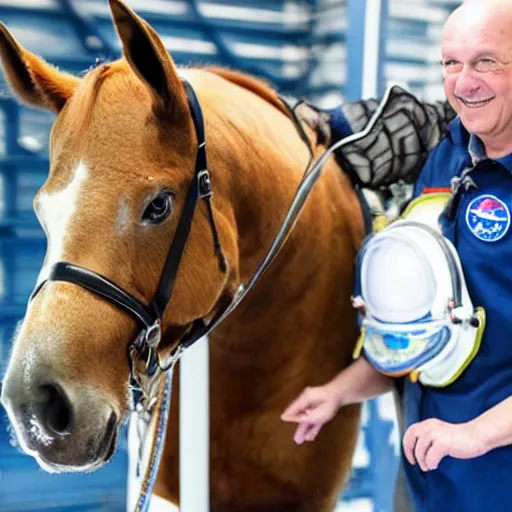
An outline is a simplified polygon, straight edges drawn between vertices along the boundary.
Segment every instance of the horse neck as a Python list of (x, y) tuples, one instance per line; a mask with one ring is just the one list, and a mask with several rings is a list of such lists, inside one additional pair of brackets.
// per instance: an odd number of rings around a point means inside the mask
[[(335, 335), (339, 340), (339, 325), (328, 333), (315, 319), (331, 317), (333, 322), (340, 321), (350, 307), (349, 300), (353, 284), (353, 262), (363, 234), (362, 220), (358, 200), (348, 180), (331, 159), (327, 165), (306, 204), (288, 239), (275, 261), (238, 308), (212, 337), (239, 349), (242, 342), (248, 349), (251, 345), (261, 351), (267, 343), (276, 347), (281, 341), (291, 347), (290, 338), (309, 337), (311, 343), (316, 335), (322, 335), (328, 343)], [(260, 119), (250, 132), (243, 133), (237, 144), (232, 146), (229, 160), (237, 165), (231, 171), (231, 198), (239, 242), (239, 271), (241, 282), (247, 282), (259, 266), (279, 229), (291, 203), (308, 160), (308, 153), (291, 122), (280, 113), (273, 112), (274, 119)], [(257, 343), (249, 343), (251, 338), (258, 338)]]

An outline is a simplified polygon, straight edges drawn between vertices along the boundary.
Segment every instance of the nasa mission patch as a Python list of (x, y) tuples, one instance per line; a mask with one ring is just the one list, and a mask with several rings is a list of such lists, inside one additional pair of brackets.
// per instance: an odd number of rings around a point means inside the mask
[(471, 201), (466, 210), (466, 222), (469, 228), (474, 235), (481, 240), (488, 242), (494, 242), (500, 240), (507, 232), (510, 226), (511, 218), (510, 212), (504, 202), (492, 195), (486, 194), (477, 197)]

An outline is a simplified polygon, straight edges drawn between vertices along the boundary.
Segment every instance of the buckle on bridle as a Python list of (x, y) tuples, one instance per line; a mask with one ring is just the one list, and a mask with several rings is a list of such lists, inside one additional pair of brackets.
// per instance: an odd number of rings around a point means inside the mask
[(154, 324), (148, 328), (145, 334), (145, 342), (150, 348), (155, 349), (159, 344), (161, 340), (162, 334), (160, 320), (156, 320)]
[(210, 198), (213, 194), (210, 176), (209, 169), (205, 169), (201, 171), (197, 174), (198, 188), (199, 198), (202, 199)]

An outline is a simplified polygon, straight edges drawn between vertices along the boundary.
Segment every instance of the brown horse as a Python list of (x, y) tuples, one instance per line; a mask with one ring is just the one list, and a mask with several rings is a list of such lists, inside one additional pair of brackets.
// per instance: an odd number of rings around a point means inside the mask
[[(295, 192), (308, 159), (307, 148), (275, 92), (264, 83), (243, 74), (217, 69), (177, 69), (154, 30), (119, 0), (110, 0), (114, 23), (123, 45), (123, 59), (90, 70), (82, 79), (60, 72), (20, 46), (3, 25), (0, 30), (0, 50), (5, 72), (16, 95), (30, 105), (51, 109), (57, 116), (51, 135), (49, 176), (33, 203), (48, 240), (48, 249), (38, 282), (45, 280), (52, 265), (59, 260), (75, 263), (104, 275), (147, 304), (154, 294), (194, 168), (197, 141), (181, 78), (186, 77), (196, 90), (204, 111), (209, 160), (213, 184), (213, 211), (229, 270), (223, 274), (214, 253), (208, 213), (204, 204), (198, 204), (172, 298), (163, 318), (163, 350), (170, 349), (196, 318), (210, 318), (253, 274), (277, 232)], [(278, 258), (239, 307), (210, 335), (211, 425), (211, 509), (215, 511), (330, 511), (349, 472), (359, 423), (359, 406), (346, 407), (322, 432), (316, 442), (298, 447), (292, 441), (293, 427), (280, 421), (280, 413), (305, 386), (325, 382), (349, 363), (357, 328), (350, 300), (353, 283), (353, 263), (364, 232), (358, 199), (348, 179), (331, 159)], [(137, 333), (136, 321), (122, 310), (73, 283), (48, 281), (29, 305), (15, 343), (1, 395), (22, 447), (49, 471), (88, 471), (103, 465), (112, 455), (117, 431), (130, 408), (127, 346)], [(174, 402), (168, 430), (168, 438), (156, 488), (158, 495), (178, 503), (177, 408)], [(318, 154), (325, 148), (315, 145)]]

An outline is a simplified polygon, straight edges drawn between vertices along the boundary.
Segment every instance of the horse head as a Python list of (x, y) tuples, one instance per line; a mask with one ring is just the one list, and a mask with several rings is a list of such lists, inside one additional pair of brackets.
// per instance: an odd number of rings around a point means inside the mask
[[(110, 1), (113, 19), (123, 46), (123, 59), (96, 67), (80, 79), (59, 71), (22, 47), (3, 25), (0, 31), (0, 51), (7, 78), (16, 94), (29, 105), (46, 108), (57, 113), (50, 140), (50, 166), (48, 178), (34, 199), (34, 209), (47, 237), (47, 253), (38, 278), (38, 290), (28, 304), (26, 315), (17, 334), (2, 393), (2, 399), (23, 449), (36, 457), (44, 468), (51, 471), (82, 471), (96, 468), (112, 457), (117, 433), (130, 404), (128, 346), (139, 330), (137, 322), (122, 309), (74, 283), (47, 280), (56, 262), (70, 262), (107, 278), (147, 305), (155, 294), (170, 245), (176, 231), (196, 165), (197, 139), (184, 85), (171, 58), (155, 31), (119, 0)], [(198, 204), (170, 303), (163, 316), (163, 349), (171, 347), (196, 319), (210, 318), (235, 292), (240, 277), (237, 262), (238, 241), (229, 201), (230, 185), (222, 168), (236, 163), (223, 160), (218, 162), (219, 173), (215, 178), (215, 230), (206, 204)], [(214, 235), (221, 239), (223, 266), (215, 254)], [(208, 119), (212, 131), (216, 120)]]

